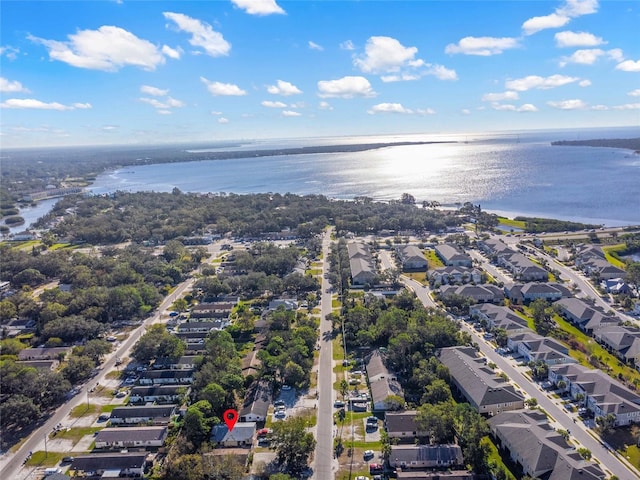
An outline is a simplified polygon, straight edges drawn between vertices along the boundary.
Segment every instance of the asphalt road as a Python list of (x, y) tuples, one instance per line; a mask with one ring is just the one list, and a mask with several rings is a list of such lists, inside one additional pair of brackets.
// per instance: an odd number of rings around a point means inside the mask
[[(320, 345), (318, 365), (318, 390), (319, 394), (317, 415), (316, 446), (315, 453), (312, 465), (314, 479), (325, 480), (333, 477), (333, 393), (333, 377), (332, 330), (331, 321), (326, 320), (326, 316), (332, 312), (332, 295), (326, 291), (331, 287), (324, 275), (321, 282), (322, 292), (320, 308), (321, 312), (320, 327)], [(323, 239), (323, 255), (324, 261), (323, 272), (329, 272), (329, 248), (331, 241), (330, 231), (327, 231)]]

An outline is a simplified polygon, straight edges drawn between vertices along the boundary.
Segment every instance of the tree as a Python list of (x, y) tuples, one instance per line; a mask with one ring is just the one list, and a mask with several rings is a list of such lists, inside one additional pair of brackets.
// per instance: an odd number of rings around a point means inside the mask
[(549, 306), (548, 302), (545, 299), (539, 298), (530, 303), (530, 307), (532, 311), (534, 326), (538, 334), (546, 336), (555, 328), (555, 324), (552, 319), (553, 311)]
[(428, 404), (424, 404), (419, 407), (416, 418), (416, 422), (420, 431), (427, 432), (430, 441), (434, 443), (445, 443), (452, 440), (454, 432), (452, 418), (451, 414), (452, 410), (452, 406), (451, 401), (434, 405)]
[(581, 447), (577, 449), (577, 451), (580, 456), (586, 460), (590, 460), (592, 457), (592, 453), (589, 449), (582, 447)]
[(306, 431), (306, 419), (303, 417), (290, 417), (286, 420), (272, 424), (271, 447), (275, 450), (278, 463), (284, 466), (286, 472), (294, 475), (298, 475), (306, 468), (309, 458), (315, 447), (316, 442), (312, 433)]
[(413, 205), (417, 202), (416, 201), (414, 196), (408, 193), (403, 193), (401, 196), (400, 203), (409, 205)]
[(66, 365), (62, 370), (63, 376), (72, 384), (77, 384), (89, 378), (95, 366), (94, 362), (89, 357), (71, 355)]
[(11, 397), (0, 405), (0, 422), (4, 429), (8, 426), (13, 425), (17, 428), (21, 428), (34, 422), (40, 415), (40, 410), (33, 400), (23, 395), (16, 395)]
[(94, 339), (88, 341), (84, 346), (79, 348), (80, 355), (88, 357), (92, 359), (95, 365), (99, 364), (104, 356), (111, 352), (112, 348), (111, 343), (101, 339)]
[(132, 352), (132, 357), (141, 362), (148, 363), (153, 359), (163, 357), (178, 358), (184, 354), (185, 344), (178, 338), (167, 331), (164, 325), (156, 324), (149, 327), (146, 333), (140, 337), (134, 346)]
[(7, 300), (2, 300), (0, 303), (0, 320), (8, 320), (16, 317), (17, 313), (17, 309), (15, 305), (11, 301)]
[(605, 435), (612, 432), (614, 430), (616, 422), (616, 416), (610, 413), (604, 416), (600, 416), (595, 419), (595, 423), (597, 424), (597, 429), (601, 435)]
[(188, 407), (184, 420), (184, 430), (186, 438), (196, 446), (200, 445), (205, 440), (208, 438), (211, 431), (211, 419), (207, 417), (212, 413), (212, 408), (208, 401), (202, 400)]

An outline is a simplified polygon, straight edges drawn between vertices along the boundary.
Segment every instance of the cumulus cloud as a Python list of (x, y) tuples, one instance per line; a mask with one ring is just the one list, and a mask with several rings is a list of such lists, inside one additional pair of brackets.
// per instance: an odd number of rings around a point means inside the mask
[(636, 89), (627, 93), (627, 95), (636, 97), (640, 97), (640, 89)]
[(317, 85), (319, 90), (318, 95), (322, 98), (329, 98), (333, 97), (340, 98), (367, 97), (372, 97), (376, 95), (367, 79), (361, 76), (346, 76), (336, 80), (319, 81)]
[(592, 83), (590, 80), (586, 79), (579, 81), (578, 84), (581, 87), (587, 87), (592, 85)]
[(62, 111), (78, 109), (88, 109), (92, 108), (91, 104), (85, 103), (76, 103), (72, 105), (66, 105), (56, 102), (45, 102), (35, 99), (8, 99), (0, 104), (0, 108), (15, 109), (29, 109), (52, 110)]
[(612, 107), (613, 109), (618, 110), (636, 110), (640, 109), (640, 103), (634, 103), (630, 104), (625, 104)]
[(417, 109), (416, 112), (417, 114), (422, 115), (432, 115), (436, 114), (436, 111), (431, 108), (427, 108), (425, 109)]
[(603, 105), (599, 104), (601, 105), (594, 105), (590, 107), (590, 110), (599, 111), (604, 111), (609, 110), (609, 107), (605, 105)]
[(552, 107), (563, 110), (578, 110), (587, 108), (587, 104), (583, 100), (577, 99), (568, 99), (570, 100), (554, 101), (548, 101), (547, 104)]
[(383, 36), (375, 36), (369, 38), (365, 47), (365, 54), (354, 57), (354, 65), (365, 73), (371, 73), (375, 74), (379, 73), (398, 72), (402, 67), (411, 66), (420, 66), (421, 60), (415, 60), (415, 56), (418, 51), (417, 47), (405, 47), (395, 38)]
[(191, 34), (189, 42), (192, 46), (201, 48), (209, 55), (213, 57), (224, 56), (228, 55), (231, 48), (231, 46), (223, 37), (221, 33), (214, 31), (212, 27), (207, 23), (180, 13), (168, 12), (163, 12), (164, 17), (169, 20), (173, 21), (179, 30)]
[(347, 40), (339, 44), (341, 49), (350, 51), (355, 49), (355, 47), (352, 41), (351, 40)]
[(162, 110), (164, 114), (170, 113), (170, 108), (180, 108), (184, 106), (183, 102), (168, 96), (161, 100), (154, 98), (141, 97), (139, 100), (144, 103), (148, 104), (159, 110)]
[(563, 31), (555, 34), (556, 46), (560, 48), (573, 47), (590, 47), (602, 45), (607, 43), (602, 38), (586, 32), (581, 32)]
[(287, 117), (297, 117), (301, 116), (301, 113), (294, 111), (289, 110), (285, 110), (281, 112), (282, 116)]
[(183, 51), (179, 46), (176, 50), (166, 45), (163, 45), (162, 49), (162, 53), (168, 57), (172, 58), (173, 59), (180, 59)]
[(229, 121), (228, 119), (224, 117), (221, 117), (217, 119), (217, 122), (220, 124), (225, 124), (229, 123)]
[(320, 101), (322, 102), (319, 102), (318, 108), (322, 110), (333, 110), (333, 108), (329, 103), (325, 101)]
[(594, 64), (599, 58), (604, 57), (617, 61), (621, 61), (623, 57), (622, 54), (622, 50), (618, 49), (612, 49), (607, 51), (600, 49), (581, 49), (576, 51), (570, 56), (562, 58), (559, 65), (563, 67), (570, 63), (588, 65)]
[(499, 111), (503, 111), (526, 112), (536, 112), (539, 110), (532, 104), (524, 104), (519, 107), (515, 105), (511, 104), (502, 104), (494, 103), (492, 106), (493, 109)]
[(276, 85), (271, 85), (267, 87), (267, 90), (270, 94), (286, 96), (292, 95), (299, 94), (303, 93), (299, 88), (289, 82), (283, 81), (278, 79)]
[(12, 60), (12, 61), (16, 59), (20, 51), (16, 48), (11, 46), (0, 46), (0, 56), (4, 56), (10, 60)]
[(29, 93), (29, 90), (22, 85), (19, 81), (10, 81), (4, 77), (0, 77), (0, 92), (17, 93)]
[(375, 105), (367, 111), (369, 114), (386, 113), (413, 114), (411, 113), (415, 113), (410, 109), (405, 108), (402, 104), (398, 103), (382, 103)]
[(225, 83), (214, 81), (209, 80), (204, 77), (200, 77), (200, 80), (206, 85), (208, 90), (212, 95), (217, 96), (243, 96), (247, 94), (247, 92), (234, 84)]
[(549, 89), (554, 88), (579, 81), (580, 79), (576, 77), (571, 77), (557, 74), (548, 77), (544, 77), (533, 75), (518, 79), (505, 81), (505, 86), (508, 90), (525, 91), (532, 89)]
[(513, 91), (508, 91), (500, 93), (487, 93), (482, 96), (482, 101), (495, 102), (506, 100), (518, 100), (519, 96), (517, 92)]
[(598, 8), (598, 0), (566, 0), (564, 4), (555, 10), (555, 12), (545, 16), (539, 16), (533, 17), (525, 21), (522, 26), (523, 34), (530, 35), (542, 30), (552, 28), (558, 28), (563, 26), (570, 22), (572, 18), (575, 18), (583, 15), (595, 13)]
[(426, 74), (434, 76), (441, 80), (458, 80), (457, 74), (455, 70), (449, 69), (441, 65), (434, 64), (436, 65), (427, 64)]
[(461, 112), (461, 114), (466, 115), (470, 115), (471, 113), (472, 112), (468, 109), (462, 109)]
[(636, 61), (631, 60), (627, 60), (618, 64), (616, 67), (617, 70), (625, 71), (630, 72), (640, 72), (640, 60)]
[(231, 0), (234, 5), (239, 8), (245, 10), (247, 14), (263, 16), (274, 14), (286, 14), (286, 12), (277, 4), (275, 0)]
[(485, 56), (489, 56), (503, 53), (503, 51), (519, 47), (519, 39), (508, 37), (497, 38), (493, 37), (474, 37), (470, 36), (461, 39), (457, 44), (448, 44), (445, 49), (445, 53), (452, 54), (459, 54)]
[(113, 26), (103, 26), (96, 30), (82, 30), (68, 36), (68, 41), (47, 40), (30, 35), (26, 38), (47, 48), (50, 59), (60, 61), (79, 68), (108, 71), (116, 71), (126, 66), (133, 66), (152, 71), (158, 66), (165, 63), (165, 58), (160, 50), (150, 42), (139, 38), (133, 34), (121, 28)]
[(262, 100), (261, 105), (268, 108), (284, 108), (288, 105), (284, 103), (276, 101), (263, 101)]
[(310, 49), (314, 50), (323, 51), (324, 49), (322, 46), (312, 41), (308, 41), (308, 45)]
[(155, 96), (164, 96), (168, 94), (169, 90), (167, 89), (161, 89), (156, 87), (145, 85), (144, 85), (140, 87), (140, 91), (145, 94)]

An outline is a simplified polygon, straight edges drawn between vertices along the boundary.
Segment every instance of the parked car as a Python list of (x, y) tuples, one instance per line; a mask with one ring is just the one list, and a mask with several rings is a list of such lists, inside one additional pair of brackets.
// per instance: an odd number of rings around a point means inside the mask
[(286, 417), (286, 412), (283, 410), (278, 410), (280, 411), (276, 411), (274, 415), (275, 417), (276, 418), (281, 419)]
[(365, 450), (363, 454), (363, 456), (364, 460), (368, 460), (373, 458), (374, 456), (375, 455), (373, 450)]
[(334, 407), (337, 408), (344, 408), (345, 406), (345, 402), (338, 400), (337, 399), (334, 403)]

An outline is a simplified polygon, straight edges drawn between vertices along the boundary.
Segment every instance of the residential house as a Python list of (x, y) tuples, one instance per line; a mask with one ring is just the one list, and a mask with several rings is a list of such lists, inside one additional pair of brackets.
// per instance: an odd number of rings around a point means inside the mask
[(59, 366), (60, 362), (57, 360), (30, 360), (26, 361), (18, 361), (17, 363), (22, 366), (35, 368), (41, 371), (53, 371)]
[(240, 422), (263, 422), (266, 420), (269, 406), (272, 401), (272, 394), (270, 382), (261, 380), (262, 381), (255, 381), (247, 392), (239, 417)]
[(288, 311), (294, 310), (298, 310), (298, 301), (294, 298), (280, 298), (271, 300), (268, 306), (268, 310), (274, 311), (281, 307)]
[(511, 351), (515, 352), (523, 357), (525, 362), (536, 362), (541, 361), (548, 365), (552, 365), (564, 363), (576, 363), (575, 359), (569, 356), (569, 352), (568, 348), (552, 338), (545, 337), (530, 331), (511, 335), (507, 339), (507, 346)]
[(387, 401), (388, 397), (393, 396), (404, 399), (404, 394), (395, 374), (389, 371), (385, 364), (384, 358), (379, 350), (375, 350), (365, 358), (365, 367), (371, 393), (372, 406), (374, 411), (385, 411), (389, 409), (389, 405)]
[(477, 243), (478, 247), (486, 254), (490, 256), (494, 255), (498, 255), (502, 254), (506, 252), (514, 252), (511, 248), (501, 240), (493, 238), (489, 238), (485, 240), (479, 240)]
[(494, 285), (487, 284), (485, 285), (467, 285), (457, 286), (451, 285), (442, 287), (441, 286), (439, 296), (444, 297), (451, 295), (457, 295), (470, 298), (477, 303), (484, 303), (488, 302), (493, 303), (501, 303), (504, 299), (504, 294), (502, 289)]
[(252, 445), (256, 430), (256, 422), (237, 422), (232, 430), (229, 430), (227, 426), (219, 424), (214, 426), (212, 430), (211, 439), (212, 442), (219, 446), (226, 447), (249, 447)]
[(446, 470), (428, 471), (404, 470), (401, 468), (397, 468), (396, 478), (399, 480), (474, 480), (477, 478), (474, 473), (466, 470)]
[(473, 347), (449, 347), (441, 349), (438, 353), (438, 358), (449, 370), (452, 384), (480, 414), (494, 415), (504, 411), (520, 409), (524, 407), (524, 397), (511, 385), (506, 382), (487, 366), (483, 358), (478, 357)]
[(71, 353), (72, 347), (37, 347), (35, 348), (28, 348), (21, 350), (18, 354), (18, 360), (22, 361), (25, 360), (58, 360), (66, 356)]
[(558, 387), (562, 384), (562, 390), (568, 392), (572, 398), (576, 400), (580, 399), (582, 406), (591, 410), (596, 418), (612, 414), (616, 417), (615, 426), (622, 426), (640, 422), (640, 396), (598, 369), (590, 369), (578, 364), (558, 365), (549, 367), (548, 379)]
[(590, 245), (588, 246), (582, 246), (577, 248), (575, 263), (576, 267), (580, 269), (587, 275), (596, 277), (600, 280), (606, 280), (625, 276), (625, 271), (619, 268), (614, 266), (607, 261), (604, 253), (600, 246)]
[(194, 355), (184, 355), (177, 358), (162, 357), (155, 360), (152, 366), (153, 369), (158, 369), (162, 370), (166, 369), (175, 370), (194, 370), (201, 362), (203, 358), (202, 356)]
[[(35, 320), (31, 319), (22, 319), (14, 318), (2, 323), (0, 327), (2, 335), (2, 338), (13, 338), (19, 335), (27, 333), (35, 332), (36, 326)], [(10, 282), (5, 282), (8, 284)]]
[(508, 335), (530, 331), (527, 320), (521, 317), (512, 311), (507, 307), (494, 305), (489, 303), (481, 304), (473, 305), (469, 307), (469, 315), (479, 321), (485, 320), (488, 330), (498, 329), (502, 329), (506, 331)]
[(385, 415), (385, 426), (388, 436), (391, 438), (403, 440), (409, 440), (412, 444), (416, 437), (427, 437), (427, 431), (420, 431), (416, 421), (417, 411), (413, 410), (408, 411), (396, 412), (387, 412)]
[(459, 445), (447, 444), (441, 444), (437, 445), (392, 445), (389, 457), (389, 465), (394, 468), (411, 469), (440, 469), (458, 467), (464, 466), (462, 451)]
[(548, 272), (543, 268), (534, 263), (522, 253), (510, 251), (512, 252), (504, 252), (496, 256), (496, 263), (509, 271), (515, 279), (524, 282), (541, 281), (548, 282)]
[(417, 245), (404, 245), (397, 247), (396, 250), (403, 270), (408, 271), (426, 271), (428, 267), (428, 262), (422, 250)]
[(521, 410), (499, 413), (488, 420), (491, 431), (500, 449), (508, 454), (512, 461), (521, 468), (523, 475), (527, 475), (533, 478), (543, 478), (547, 480), (604, 480), (606, 475), (597, 464), (583, 459), (578, 453), (549, 423), (545, 414), (536, 410)]
[(189, 395), (192, 387), (188, 384), (181, 385), (167, 385), (145, 386), (136, 386), (131, 389), (129, 397), (129, 403), (146, 403), (169, 404), (173, 404), (180, 403), (182, 399)]
[(97, 434), (94, 439), (96, 449), (120, 449), (162, 447), (168, 434), (168, 428), (165, 426), (157, 426), (155, 427), (105, 428), (97, 432)]
[(228, 320), (224, 320), (218, 319), (219, 320), (205, 321), (200, 321), (190, 320), (179, 324), (177, 328), (177, 332), (182, 333), (208, 333), (215, 330), (221, 330), (228, 326), (229, 322)]
[(634, 364), (640, 364), (640, 329), (636, 327), (616, 325), (610, 326), (603, 326), (593, 332), (593, 336), (596, 341), (621, 360)]
[(457, 266), (472, 267), (472, 260), (470, 256), (464, 252), (455, 244), (438, 244), (434, 249), (436, 254), (446, 266)]
[(531, 282), (524, 284), (515, 284), (509, 287), (505, 287), (506, 296), (510, 299), (512, 303), (523, 304), (527, 304), (538, 299), (543, 299), (551, 302), (556, 301), (564, 297), (570, 297), (571, 293), (567, 288), (560, 284), (556, 283), (542, 283)]
[(347, 246), (349, 258), (352, 282), (353, 285), (364, 285), (374, 283), (377, 277), (377, 271), (375, 262), (368, 246), (361, 242), (350, 242)]
[(433, 287), (437, 287), (441, 285), (445, 285), (474, 283), (477, 284), (482, 283), (482, 273), (478, 269), (466, 267), (448, 266), (432, 270), (428, 275), (429, 281)]
[(117, 407), (112, 410), (110, 418), (110, 422), (114, 425), (125, 424), (134, 424), (147, 423), (155, 425), (167, 425), (175, 414), (176, 410), (176, 405), (152, 405), (150, 406), (129, 406)]
[(611, 279), (606, 279), (601, 282), (602, 288), (607, 292), (615, 295), (622, 294), (627, 294), (631, 292), (631, 287), (625, 282), (623, 278), (615, 278)]
[(148, 370), (142, 373), (138, 381), (139, 385), (166, 385), (189, 384), (193, 382), (193, 371), (189, 370)]
[(238, 303), (231, 300), (229, 301), (203, 302), (193, 307), (190, 314), (190, 318), (205, 319), (226, 319), (230, 317), (233, 309)]
[(606, 326), (619, 325), (621, 322), (618, 317), (606, 314), (597, 308), (586, 303), (581, 299), (570, 297), (572, 298), (563, 298), (553, 304), (560, 308), (560, 315), (579, 328), (589, 334), (596, 330)]
[(144, 452), (139, 453), (123, 452), (116, 453), (104, 453), (83, 455), (75, 457), (70, 467), (70, 471), (74, 472), (74, 477), (83, 477), (102, 478), (104, 475), (106, 478), (119, 477), (134, 477), (143, 478), (145, 475), (145, 469), (150, 462), (148, 460), (148, 454)]

